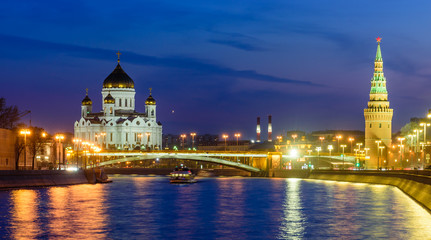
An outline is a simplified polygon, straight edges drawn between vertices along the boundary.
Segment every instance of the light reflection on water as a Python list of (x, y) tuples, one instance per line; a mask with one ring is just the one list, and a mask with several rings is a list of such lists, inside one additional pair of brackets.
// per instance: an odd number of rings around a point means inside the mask
[(101, 185), (81, 185), (32, 189), (0, 191), (0, 236), (4, 238), (25, 239), (209, 239), (427, 239), (431, 237), (431, 215), (399, 190), (389, 186), (292, 179), (226, 178), (202, 178), (198, 183), (190, 185), (171, 185), (165, 177), (137, 177), (113, 176), (114, 183)]

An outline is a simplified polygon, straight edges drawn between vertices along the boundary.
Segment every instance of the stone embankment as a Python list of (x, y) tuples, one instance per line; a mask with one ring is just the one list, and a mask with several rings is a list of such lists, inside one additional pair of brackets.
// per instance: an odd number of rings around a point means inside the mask
[(78, 171), (74, 172), (67, 171), (51, 170), (25, 170), (19, 171), (7, 170), (5, 171), (0, 171), (0, 189), (11, 188), (39, 187), (53, 186), (68, 185), (90, 183), (86, 176), (83, 170)]
[(335, 181), (340, 181), (361, 183), (380, 184), (395, 186), (401, 190), (422, 205), (429, 211), (431, 211), (431, 180), (431, 171), (389, 171), (385, 172), (379, 171), (314, 171), (309, 174), (308, 179), (330, 180)]

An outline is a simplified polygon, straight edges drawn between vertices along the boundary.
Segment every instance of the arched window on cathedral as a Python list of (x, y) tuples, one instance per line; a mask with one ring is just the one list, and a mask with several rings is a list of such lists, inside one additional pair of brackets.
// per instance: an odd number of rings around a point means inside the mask
[(370, 123), (369, 127), (372, 128), (372, 124)]
[(379, 128), (383, 127), (382, 126), (381, 122), (379, 125)]
[(151, 116), (154, 116), (154, 110), (151, 111)]
[(120, 97), (119, 102), (119, 107), (123, 106), (122, 105), (122, 99)]
[(129, 106), (128, 105), (128, 101), (129, 100), (125, 99), (125, 107)]
[(113, 112), (113, 108), (111, 106), (110, 108), (110, 114), (114, 113)]

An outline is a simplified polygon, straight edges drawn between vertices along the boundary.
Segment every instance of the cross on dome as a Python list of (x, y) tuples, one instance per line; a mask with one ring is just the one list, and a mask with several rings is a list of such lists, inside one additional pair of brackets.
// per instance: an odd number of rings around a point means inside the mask
[(117, 61), (119, 64), (120, 60), (120, 56), (121, 54), (119, 50), (117, 53), (116, 53), (118, 57)]

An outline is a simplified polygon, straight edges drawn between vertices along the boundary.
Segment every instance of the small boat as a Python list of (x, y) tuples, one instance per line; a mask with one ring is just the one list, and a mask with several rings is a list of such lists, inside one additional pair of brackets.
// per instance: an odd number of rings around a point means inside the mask
[(196, 181), (195, 176), (192, 172), (191, 170), (186, 167), (182, 167), (178, 168), (174, 168), (176, 169), (174, 171), (170, 173), (170, 183), (195, 183)]

